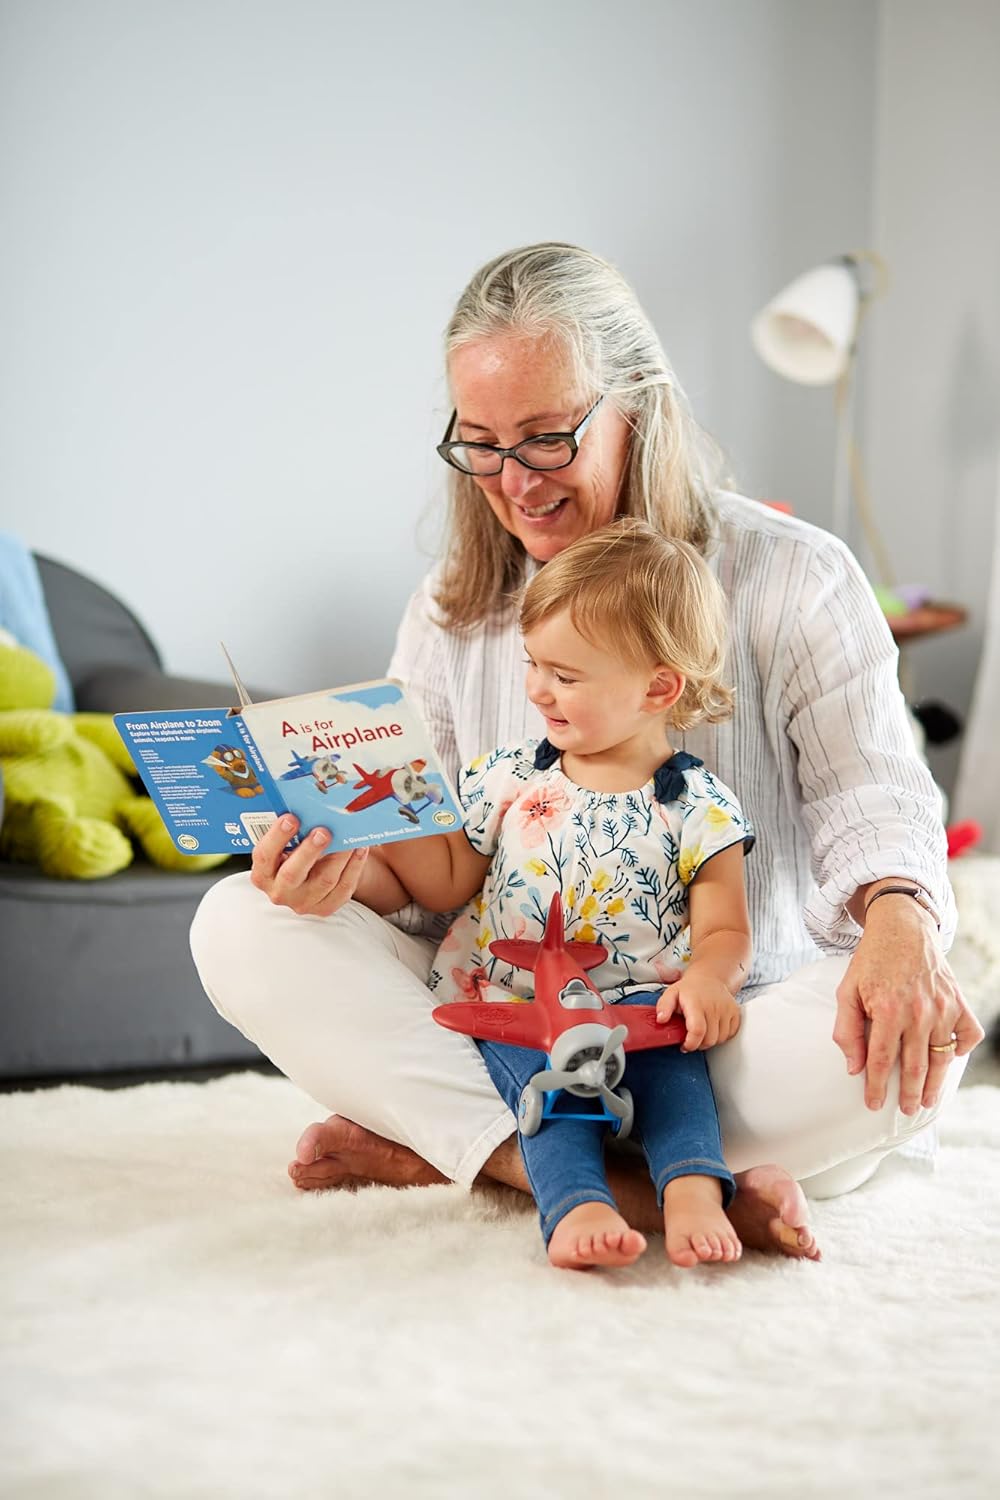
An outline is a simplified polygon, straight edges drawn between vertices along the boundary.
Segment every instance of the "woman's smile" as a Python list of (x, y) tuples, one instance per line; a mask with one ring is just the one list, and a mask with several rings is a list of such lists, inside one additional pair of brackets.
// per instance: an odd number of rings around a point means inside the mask
[(570, 502), (564, 497), (553, 501), (532, 506), (511, 502), (522, 514), (528, 521), (544, 521), (554, 515)]

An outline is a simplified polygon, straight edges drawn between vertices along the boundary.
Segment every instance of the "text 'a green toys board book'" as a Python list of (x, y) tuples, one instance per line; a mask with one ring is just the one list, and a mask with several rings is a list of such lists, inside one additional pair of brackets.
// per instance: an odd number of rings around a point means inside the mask
[(300, 819), (299, 839), (318, 826), (330, 830), (332, 851), (457, 830), (464, 822), (460, 805), (419, 716), (397, 681), (385, 679), (253, 704), (233, 668), (240, 708), (122, 712), (113, 717), (142, 779), (178, 849), (186, 853), (247, 853), (285, 811)]

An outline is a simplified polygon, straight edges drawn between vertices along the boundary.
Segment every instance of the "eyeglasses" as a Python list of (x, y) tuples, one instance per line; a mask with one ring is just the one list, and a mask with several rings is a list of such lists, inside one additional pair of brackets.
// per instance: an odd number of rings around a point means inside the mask
[(527, 469), (548, 471), (562, 469), (572, 463), (578, 451), (579, 442), (604, 399), (603, 394), (571, 432), (545, 433), (534, 435), (507, 449), (493, 445), (448, 440), (456, 421), (457, 411), (453, 411), (442, 441), (436, 449), (443, 460), (461, 472), (481, 477), (500, 474), (506, 458), (513, 458)]

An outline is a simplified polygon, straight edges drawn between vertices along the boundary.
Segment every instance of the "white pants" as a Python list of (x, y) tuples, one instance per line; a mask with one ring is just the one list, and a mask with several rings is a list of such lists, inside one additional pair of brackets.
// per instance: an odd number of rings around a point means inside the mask
[[(406, 934), (354, 901), (330, 918), (303, 917), (274, 905), (241, 874), (218, 881), (203, 898), (192, 927), (191, 948), (203, 985), (216, 1008), (301, 1088), (328, 1109), (409, 1147), (458, 1184), (469, 1187), (492, 1152), (515, 1131), (515, 1119), (498, 1097), (473, 1040), (439, 1027), (430, 1017), (436, 1002), (426, 985), (436, 945)], [(884, 1108), (872, 1112), (865, 1106), (863, 1075), (849, 1077), (843, 1054), (832, 1040), (836, 991), (849, 959), (837, 956), (815, 962), (757, 993), (745, 1006), (737, 1037), (708, 1053), (728, 1164), (735, 1173), (770, 1161), (782, 1165), (816, 1198), (849, 1191), (871, 1177), (884, 1156), (925, 1129), (958, 1087), (965, 1060), (952, 1062), (936, 1106), (906, 1117), (898, 1109), (898, 1067), (890, 1079)]]

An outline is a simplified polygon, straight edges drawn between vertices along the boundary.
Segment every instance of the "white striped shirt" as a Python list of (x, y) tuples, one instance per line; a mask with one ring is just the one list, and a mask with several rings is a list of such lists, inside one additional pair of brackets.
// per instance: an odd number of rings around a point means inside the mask
[[(954, 933), (955, 909), (946, 869), (946, 846), (937, 788), (916, 751), (898, 681), (896, 648), (887, 623), (858, 564), (840, 540), (804, 522), (729, 493), (718, 496), (718, 542), (707, 558), (730, 600), (730, 681), (736, 686), (736, 712), (726, 723), (700, 725), (676, 738), (675, 745), (695, 755), (736, 794), (757, 831), (757, 846), (745, 863), (754, 952), (748, 986), (774, 982), (819, 955), (853, 948), (861, 932), (844, 906), (860, 885), (888, 876), (908, 876), (926, 888), (939, 914), (946, 947)], [(460, 636), (435, 625), (432, 573), (411, 600), (401, 624), (389, 672), (411, 690), (450, 774), (494, 746), (544, 735), (543, 720), (526, 698), (524, 652), (514, 616)]]

